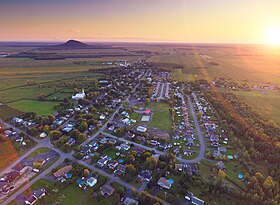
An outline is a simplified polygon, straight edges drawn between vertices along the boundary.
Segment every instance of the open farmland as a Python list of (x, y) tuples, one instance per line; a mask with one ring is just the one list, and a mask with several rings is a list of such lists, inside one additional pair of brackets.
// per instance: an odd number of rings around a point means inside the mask
[(0, 171), (12, 162), (18, 158), (18, 154), (16, 150), (13, 146), (11, 141), (7, 140), (8, 141), (2, 142), (0, 144), (0, 148), (1, 152), (0, 153)]
[[(267, 48), (259, 48), (247, 46), (227, 46), (197, 46), (189, 49), (186, 44), (186, 48), (173, 48), (169, 54), (161, 53), (153, 55), (149, 58), (148, 62), (167, 64), (169, 63), (183, 67), (183, 73), (188, 74), (196, 74), (198, 79), (201, 78), (209, 80), (213, 80), (213, 78), (218, 77), (230, 78), (237, 81), (262, 82), (269, 82), (279, 84), (280, 71), (279, 67), (280, 63), (278, 51), (274, 51)], [(185, 80), (189, 79), (184, 77)]]
[(274, 92), (269, 92), (265, 94), (257, 91), (238, 91), (233, 93), (238, 96), (238, 97), (247, 103), (269, 120), (270, 119), (274, 120), (279, 126), (280, 124), (280, 95)]

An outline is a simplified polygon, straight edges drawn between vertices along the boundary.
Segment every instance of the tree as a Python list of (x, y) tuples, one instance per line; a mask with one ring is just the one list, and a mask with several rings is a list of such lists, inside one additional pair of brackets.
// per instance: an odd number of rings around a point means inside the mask
[(145, 167), (148, 169), (152, 170), (156, 168), (157, 168), (158, 163), (158, 159), (152, 156), (148, 157), (147, 156), (145, 163)]
[(147, 106), (150, 102), (150, 98), (146, 98), (145, 101), (145, 105)]
[(90, 171), (88, 169), (84, 169), (83, 173), (84, 177), (88, 177), (90, 175)]
[(47, 99), (47, 95), (45, 93), (41, 93), (38, 97), (38, 100), (43, 101), (45, 101)]
[(50, 126), (49, 125), (45, 125), (43, 128), (43, 132), (47, 134), (50, 132)]
[(226, 178), (226, 173), (222, 170), (220, 169), (218, 172), (218, 176), (221, 181), (224, 181), (225, 176)]
[(53, 131), (50, 131), (48, 136), (49, 136), (51, 140), (58, 140), (62, 134), (61, 131), (55, 130), (51, 130)]
[(135, 161), (135, 159), (134, 155), (130, 154), (128, 156), (127, 154), (127, 159), (130, 163), (131, 162)]
[(125, 194), (125, 188), (123, 187), (118, 187), (117, 190), (118, 194), (119, 192), (120, 197), (123, 197)]
[(126, 166), (125, 170), (126, 174), (125, 177), (126, 175), (126, 180), (129, 181), (131, 181), (136, 174), (136, 168), (133, 166), (135, 165), (129, 164), (127, 165)]

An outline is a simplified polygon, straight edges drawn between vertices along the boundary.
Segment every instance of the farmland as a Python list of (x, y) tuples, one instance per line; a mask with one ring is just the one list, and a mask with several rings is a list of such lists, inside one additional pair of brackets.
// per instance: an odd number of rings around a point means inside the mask
[[(196, 75), (200, 78), (211, 80), (216, 77), (230, 78), (238, 81), (261, 82), (270, 82), (280, 84), (279, 79), (280, 74), (279, 67), (279, 59), (277, 56), (277, 51), (270, 50), (267, 48), (259, 48), (242, 46), (238, 47), (214, 46), (215, 45), (207, 47), (199, 46), (191, 48), (176, 48), (170, 49), (169, 54), (163, 53), (163, 49), (160, 54), (152, 55), (147, 62), (152, 62), (164, 64), (169, 63), (182, 66), (182, 73), (187, 74), (192, 74)], [(183, 75), (179, 79), (190, 80)], [(217, 64), (211, 64), (211, 62), (215, 62)], [(176, 73), (181, 71), (175, 71)], [(178, 74), (174, 75), (178, 77)]]
[(265, 94), (257, 91), (236, 91), (238, 92), (234, 92), (239, 98), (247, 103), (264, 116), (265, 118), (274, 120), (277, 124), (280, 124), (280, 95), (274, 92), (269, 92)]
[(13, 146), (11, 141), (4, 141), (6, 142), (1, 142), (0, 145), (1, 154), (0, 157), (0, 171), (12, 162), (18, 158), (18, 154), (14, 147)]

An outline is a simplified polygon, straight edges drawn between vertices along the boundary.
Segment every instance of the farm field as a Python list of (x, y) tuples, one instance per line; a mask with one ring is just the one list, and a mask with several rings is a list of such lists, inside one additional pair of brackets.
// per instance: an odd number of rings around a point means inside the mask
[(273, 92), (269, 92), (266, 94), (264, 94), (258, 91), (237, 91), (233, 93), (236, 94), (239, 98), (247, 103), (269, 120), (271, 119), (274, 121), (279, 125), (280, 125), (280, 94), (275, 93)]
[[(147, 62), (164, 63), (168, 63), (183, 66), (182, 72), (188, 74), (194, 74), (201, 78), (211, 81), (213, 78), (218, 77), (230, 78), (237, 81), (248, 81), (256, 83), (265, 82), (271, 82), (279, 85), (280, 83), (279, 79), (280, 75), (279, 65), (280, 63), (278, 55), (279, 51), (275, 51), (265, 48), (245, 47), (247, 46), (234, 47), (218, 46), (212, 45), (214, 46), (199, 46), (191, 48), (173, 48), (169, 54), (160, 53), (156, 55), (152, 55)], [(210, 62), (214, 62), (218, 65), (211, 65)], [(189, 79), (184, 77), (184, 81)]]
[(4, 169), (5, 167), (18, 158), (18, 154), (14, 147), (13, 146), (11, 141), (8, 140), (4, 142), (0, 142), (0, 151), (1, 149), (0, 156), (0, 170)]
[(13, 107), (21, 111), (26, 112), (34, 112), (38, 115), (46, 115), (54, 113), (56, 111), (54, 107), (54, 106), (60, 104), (57, 102), (53, 102), (49, 101), (45, 102), (45, 101), (25, 100), (22, 100), (10, 103), (9, 102), (9, 106)]

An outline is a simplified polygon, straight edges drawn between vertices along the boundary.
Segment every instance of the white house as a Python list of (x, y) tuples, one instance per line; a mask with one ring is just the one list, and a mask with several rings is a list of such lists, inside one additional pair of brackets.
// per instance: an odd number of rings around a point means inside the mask
[(83, 88), (82, 92), (77, 93), (76, 95), (72, 96), (72, 99), (75, 100), (83, 99), (87, 96), (86, 95), (84, 91), (84, 90)]
[(93, 177), (89, 177), (91, 178), (87, 179), (87, 181), (86, 181), (88, 186), (92, 187), (97, 183), (97, 179)]
[(143, 133), (147, 131), (147, 128), (142, 126), (138, 126), (137, 128), (137, 132), (138, 131)]

